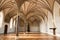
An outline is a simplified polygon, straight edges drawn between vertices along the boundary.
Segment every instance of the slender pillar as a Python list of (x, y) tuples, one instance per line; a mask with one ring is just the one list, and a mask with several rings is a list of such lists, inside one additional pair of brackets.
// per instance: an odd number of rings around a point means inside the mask
[(17, 21), (16, 32), (16, 36), (18, 36), (18, 32), (19, 22), (19, 16), (17, 17)]

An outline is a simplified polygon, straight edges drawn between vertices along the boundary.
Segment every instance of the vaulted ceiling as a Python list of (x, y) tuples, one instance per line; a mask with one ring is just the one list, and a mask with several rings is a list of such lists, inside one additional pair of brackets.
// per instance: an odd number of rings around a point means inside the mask
[(11, 18), (17, 15), (17, 14), (22, 18), (24, 19), (22, 20), (25, 20), (33, 22), (36, 20), (36, 21), (41, 22), (43, 20), (44, 20), (45, 17), (48, 18), (47, 15), (47, 11), (50, 11), (53, 16), (53, 12), (54, 2), (57, 1), (60, 5), (60, 0), (0, 0), (0, 11), (3, 11), (4, 12), (5, 22), (9, 22)]
[(60, 4), (60, 0), (56, 0), (59, 4)]

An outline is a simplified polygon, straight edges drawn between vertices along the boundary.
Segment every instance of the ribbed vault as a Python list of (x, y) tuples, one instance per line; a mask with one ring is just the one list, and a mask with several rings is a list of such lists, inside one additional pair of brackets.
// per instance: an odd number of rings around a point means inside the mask
[[(30, 22), (31, 21), (32, 23), (32, 18), (34, 22), (36, 19), (39, 23), (40, 20), (40, 23), (42, 19), (43, 21), (45, 17), (48, 18), (47, 16), (47, 12), (44, 10), (50, 11), (53, 16), (53, 12), (54, 2), (56, 1), (60, 4), (59, 0), (4, 0), (0, 0), (0, 11), (3, 11), (4, 12), (5, 20), (4, 18), (5, 22), (9, 22), (11, 18), (17, 15), (17, 13), (21, 16), (23, 16), (20, 18), (24, 18), (24, 19), (29, 21)], [(38, 18), (38, 19), (37, 20), (37, 18)]]
[(60, 4), (60, 0), (56, 0), (59, 4)]

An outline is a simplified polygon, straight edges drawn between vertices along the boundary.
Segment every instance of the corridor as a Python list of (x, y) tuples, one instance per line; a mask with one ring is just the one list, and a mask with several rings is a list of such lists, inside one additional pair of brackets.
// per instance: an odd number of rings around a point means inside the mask
[(0, 0), (0, 40), (60, 40), (60, 0)]

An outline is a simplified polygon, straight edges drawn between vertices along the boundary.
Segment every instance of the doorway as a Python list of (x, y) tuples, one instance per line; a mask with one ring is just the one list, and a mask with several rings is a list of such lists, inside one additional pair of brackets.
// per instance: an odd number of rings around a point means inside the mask
[(7, 34), (8, 29), (8, 25), (5, 25), (4, 32), (4, 34)]

